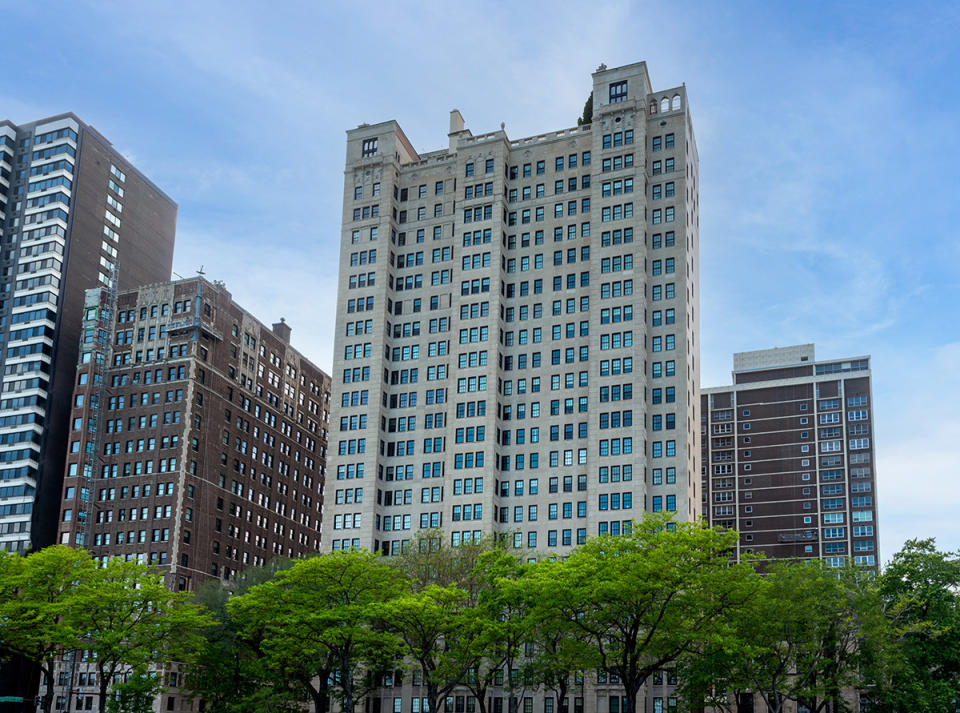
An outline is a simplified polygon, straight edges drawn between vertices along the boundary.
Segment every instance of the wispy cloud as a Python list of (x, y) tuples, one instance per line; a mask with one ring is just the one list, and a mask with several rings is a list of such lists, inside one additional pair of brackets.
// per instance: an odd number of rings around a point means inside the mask
[(212, 228), (194, 232), (190, 227), (180, 228), (174, 271), (185, 277), (193, 276), (202, 266), (208, 280), (223, 280), (235, 300), (267, 326), (284, 317), (293, 329), (292, 344), (317, 365), (329, 372), (333, 361), (333, 338), (336, 315), (334, 308), (337, 295), (337, 260), (331, 260), (325, 249), (310, 250), (271, 241), (265, 235), (259, 245), (252, 235), (224, 234)]

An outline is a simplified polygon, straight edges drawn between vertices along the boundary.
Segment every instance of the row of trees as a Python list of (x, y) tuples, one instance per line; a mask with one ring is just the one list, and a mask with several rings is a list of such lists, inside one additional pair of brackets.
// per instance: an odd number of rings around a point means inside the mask
[[(931, 541), (909, 542), (880, 577), (854, 568), (826, 569), (820, 562), (771, 564), (760, 571), (757, 561), (730, 562), (736, 533), (648, 516), (624, 536), (592, 538), (566, 558), (529, 562), (490, 542), (448, 547), (439, 532), (423, 532), (408, 553), (385, 559), (363, 552), (339, 552), (247, 570), (232, 582), (207, 585), (192, 602), (165, 590), (161, 579), (140, 565), (114, 560), (99, 566), (83, 553), (56, 547), (23, 558), (0, 557), (0, 644), (38, 663), (46, 680), (45, 711), (51, 703), (53, 662), (58, 652), (73, 648), (89, 649), (99, 671), (100, 709), (140, 710), (153, 692), (149, 669), (171, 661), (188, 662), (186, 684), (212, 713), (247, 713), (302, 710), (304, 704), (321, 713), (331, 700), (349, 712), (400, 670), (413, 677), (429, 711), (438, 711), (456, 688), (469, 688), (481, 713), (493, 694), (518, 702), (538, 689), (563, 702), (577, 681), (602, 676), (622, 687), (628, 713), (636, 712), (640, 688), (664, 668), (679, 673), (681, 699), (690, 710), (708, 706), (731, 711), (738, 692), (758, 693), (774, 713), (792, 700), (815, 712), (844, 710), (844, 691), (867, 690), (876, 711), (953, 711), (960, 696), (960, 555), (938, 552)], [(116, 674), (132, 674), (118, 699), (107, 694)]]
[(430, 711), (438, 711), (457, 687), (473, 693), (479, 713), (485, 713), (492, 694), (517, 702), (539, 689), (563, 702), (576, 681), (601, 675), (620, 682), (628, 713), (638, 710), (638, 693), (657, 671), (668, 669), (679, 673), (681, 701), (687, 709), (734, 710), (738, 693), (758, 693), (774, 713), (791, 700), (814, 712), (846, 710), (845, 692), (866, 690), (876, 711), (954, 711), (960, 696), (960, 598), (960, 556), (937, 552), (931, 541), (910, 542), (881, 576), (854, 568), (828, 569), (819, 562), (761, 564), (755, 561), (730, 563), (736, 533), (649, 516), (625, 536), (593, 538), (566, 558), (527, 562), (489, 543), (448, 548), (439, 533), (424, 533), (407, 554), (386, 560), (364, 553), (334, 553), (249, 573), (230, 588), (212, 586), (200, 594), (218, 622), (192, 667), (187, 681), (215, 713), (287, 710), (305, 701), (318, 713), (331, 698), (348, 712), (399, 669), (414, 677)]
[(407, 667), (421, 683), (429, 711), (437, 711), (454, 688), (466, 687), (475, 695), (479, 713), (487, 713), (488, 691), (501, 684), (510, 699), (518, 699), (533, 686), (546, 686), (561, 701), (578, 672), (600, 668), (619, 674), (632, 713), (640, 687), (651, 674), (710, 643), (720, 643), (728, 627), (726, 612), (746, 604), (752, 595), (753, 567), (728, 561), (736, 534), (685, 523), (666, 525), (666, 519), (653, 516), (636, 525), (630, 536), (594, 538), (567, 557), (526, 563), (507, 550), (483, 543), (446, 548), (439, 533), (423, 533), (412, 550), (390, 562), (367, 553), (341, 552), (299, 561), (258, 583), (244, 582), (232, 597), (218, 587), (200, 593), (219, 620), (218, 632), (193, 668), (188, 682), (208, 700), (208, 710), (220, 712), (280, 710), (306, 691), (316, 713), (322, 713), (325, 700), (332, 695), (349, 712), (360, 699), (381, 685), (385, 673)]
[[(152, 701), (160, 684), (153, 676), (156, 666), (195, 655), (205, 644), (203, 634), (210, 619), (198, 606), (188, 601), (190, 594), (171, 593), (164, 585), (163, 578), (140, 564), (119, 559), (98, 563), (88, 552), (55, 545), (23, 557), (0, 552), (0, 664), (17, 655), (41, 668), (41, 708), (49, 713), (54, 697), (54, 666), (57, 658), (71, 651), (84, 650), (95, 664), (99, 689), (99, 712), (121, 706), (129, 708), (136, 701)], [(108, 696), (110, 684), (121, 677), (126, 682), (115, 687), (116, 696)]]

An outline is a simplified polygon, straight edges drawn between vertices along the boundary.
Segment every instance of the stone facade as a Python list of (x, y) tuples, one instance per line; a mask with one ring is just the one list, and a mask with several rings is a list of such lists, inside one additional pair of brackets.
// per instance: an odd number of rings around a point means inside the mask
[(452, 112), (448, 149), (418, 154), (394, 121), (348, 131), (335, 360), (331, 487), (325, 548), (363, 547), (389, 554), (399, 552), (419, 528), (442, 527), (454, 543), (476, 536), (509, 532), (517, 547), (532, 554), (568, 550), (592, 534), (621, 531), (646, 510), (669, 509), (685, 520), (699, 515), (697, 417), (699, 394), (697, 155), (684, 87), (652, 92), (644, 63), (594, 73), (594, 112), (591, 124), (511, 141), (503, 129), (474, 137), (457, 111)]
[[(457, 110), (451, 112), (447, 149), (418, 154), (395, 120), (348, 130), (335, 353), (329, 488), (326, 493), (324, 550), (363, 548), (389, 555), (400, 553), (419, 529), (440, 527), (452, 545), (480, 536), (499, 535), (526, 557), (567, 552), (591, 535), (623, 532), (646, 511), (668, 510), (684, 521), (700, 516), (698, 158), (685, 87), (653, 92), (644, 62), (594, 73), (592, 123), (514, 140), (502, 129), (474, 136)], [(488, 711), (619, 711), (622, 687), (592, 672), (561, 702), (534, 692), (510, 702), (501, 687), (492, 692)], [(424, 713), (415, 679), (383, 689), (370, 703), (370, 712)], [(650, 683), (646, 710), (672, 710), (671, 672), (663, 672)], [(447, 701), (446, 711), (468, 713), (477, 707), (470, 694), (459, 692)]]

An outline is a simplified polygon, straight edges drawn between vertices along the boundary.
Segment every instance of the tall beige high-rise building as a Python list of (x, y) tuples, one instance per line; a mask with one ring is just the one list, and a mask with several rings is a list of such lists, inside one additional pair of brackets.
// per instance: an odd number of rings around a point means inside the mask
[(623, 532), (646, 511), (675, 511), (678, 519), (692, 519), (700, 513), (699, 364), (698, 155), (684, 86), (654, 92), (644, 62), (594, 72), (592, 122), (514, 140), (502, 129), (474, 136), (457, 110), (451, 111), (448, 147), (418, 154), (395, 120), (348, 130), (330, 443), (331, 463), (325, 495), (324, 546), (327, 551), (355, 547), (397, 555), (420, 529), (441, 527), (453, 545), (484, 535), (507, 532), (513, 546), (531, 554), (568, 550), (594, 534)]

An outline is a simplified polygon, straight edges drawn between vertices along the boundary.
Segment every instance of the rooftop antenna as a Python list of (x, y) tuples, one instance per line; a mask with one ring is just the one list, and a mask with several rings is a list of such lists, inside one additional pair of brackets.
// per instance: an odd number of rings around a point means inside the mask
[(199, 276), (202, 276), (206, 274), (203, 269), (204, 266), (202, 264), (199, 269), (196, 271)]

